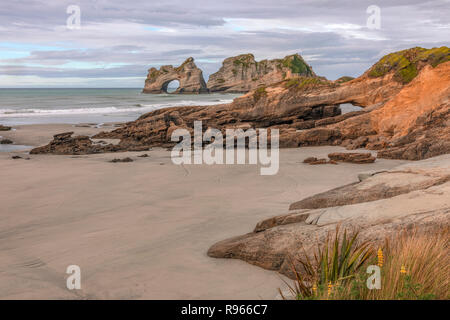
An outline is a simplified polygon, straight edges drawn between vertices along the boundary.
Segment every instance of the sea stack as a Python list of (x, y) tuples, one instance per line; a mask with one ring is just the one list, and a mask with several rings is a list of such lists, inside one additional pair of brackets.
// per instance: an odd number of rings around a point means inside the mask
[(207, 85), (210, 92), (246, 93), (259, 87), (271, 85), (286, 79), (297, 76), (315, 77), (316, 76), (311, 67), (303, 59), (299, 54), (289, 55), (282, 59), (255, 61), (254, 55), (249, 53), (225, 59), (219, 71), (210, 76)]
[(149, 68), (147, 77), (143, 91), (143, 93), (150, 93), (154, 94), (163, 93), (167, 93), (167, 89), (170, 82), (174, 80), (179, 80), (179, 86), (174, 93), (189, 93), (193, 94), (206, 93), (208, 92), (202, 71), (196, 65), (193, 58), (189, 56), (180, 66), (176, 67), (169, 65), (162, 66), (159, 70), (155, 68)]

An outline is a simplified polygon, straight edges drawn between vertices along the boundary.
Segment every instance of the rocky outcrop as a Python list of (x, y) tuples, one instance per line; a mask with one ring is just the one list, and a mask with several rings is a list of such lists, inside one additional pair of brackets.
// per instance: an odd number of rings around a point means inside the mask
[[(312, 108), (302, 108), (301, 106), (297, 115), (269, 114), (267, 116), (246, 114), (245, 110), (232, 109), (232, 105), (218, 105), (206, 107), (202, 106), (192, 107), (181, 107), (161, 109), (151, 113), (141, 116), (138, 120), (129, 123), (111, 132), (106, 132), (96, 135), (95, 138), (110, 138), (121, 139), (119, 146), (126, 150), (140, 146), (154, 146), (167, 147), (172, 146), (176, 143), (171, 141), (171, 133), (178, 128), (186, 128), (193, 132), (194, 121), (202, 121), (205, 130), (209, 127), (215, 128), (222, 131), (225, 137), (225, 130), (230, 129), (237, 128), (245, 130), (251, 128), (282, 128), (290, 126), (293, 122), (302, 125), (306, 122), (313, 126), (315, 121), (321, 119), (325, 116), (340, 115), (340, 108), (337, 106), (319, 106)], [(282, 141), (287, 141), (287, 136), (283, 136)]]
[(257, 62), (252, 54), (244, 54), (237, 56), (228, 58), (223, 61), (222, 66), (219, 71), (210, 76), (207, 85), (210, 92), (219, 92), (242, 93), (248, 92), (262, 86), (268, 86), (284, 80), (290, 78), (298, 76), (312, 77), (316, 76), (311, 67), (303, 59), (300, 55), (296, 54), (287, 56), (283, 59), (264, 60)]
[(302, 133), (296, 131), (322, 127), (334, 123), (339, 123), (346, 119), (366, 113), (366, 111), (354, 112), (346, 115), (342, 115), (338, 104), (350, 102), (363, 106), (369, 106), (387, 101), (392, 95), (400, 90), (402, 85), (392, 80), (392, 74), (379, 78), (371, 78), (357, 79), (341, 84), (317, 78), (305, 77), (292, 78), (273, 86), (261, 87), (238, 98), (228, 105), (165, 108), (141, 116), (138, 120), (129, 123), (111, 132), (99, 133), (95, 138), (112, 138), (121, 139), (120, 145), (126, 150), (129, 146), (133, 147), (137, 145), (154, 146), (169, 146), (175, 144), (169, 140), (171, 132), (178, 127), (183, 127), (192, 130), (194, 120), (201, 120), (205, 128), (212, 127), (221, 130), (228, 128), (272, 128), (280, 130), (280, 147), (297, 147), (301, 145), (307, 145), (326, 144), (333, 141), (334, 135), (326, 129), (308, 137), (311, 141), (299, 141), (298, 136)]
[(112, 144), (104, 145), (100, 143), (95, 143), (87, 136), (80, 136), (72, 137), (74, 132), (67, 132), (55, 135), (54, 134), (54, 139), (48, 145), (32, 149), (29, 154), (42, 154), (49, 153), (62, 155), (66, 154), (72, 154), (76, 155), (85, 154), (89, 154), (105, 152), (112, 152), (119, 151), (118, 147)]
[(361, 240), (369, 240), (375, 244), (406, 228), (415, 228), (426, 231), (438, 227), (449, 227), (450, 221), (450, 154), (407, 164), (383, 172), (371, 174), (361, 181), (304, 199), (291, 205), (289, 213), (264, 220), (258, 223), (253, 232), (218, 242), (209, 249), (208, 255), (217, 258), (237, 258), (264, 268), (277, 271), (289, 276), (293, 276), (290, 263), (305, 251), (308, 254), (339, 224), (344, 228), (360, 230)]
[(395, 96), (375, 110), (321, 129), (314, 129), (300, 133), (297, 138), (300, 145), (340, 144), (350, 149), (363, 148), (378, 150), (378, 157), (387, 158), (415, 160), (423, 159), (450, 152), (450, 61), (434, 67), (430, 65), (424, 66), (419, 74)]
[[(280, 147), (294, 147), (324, 145), (341, 145), (350, 149), (365, 148), (378, 151), (378, 157), (418, 160), (450, 152), (450, 62), (445, 62), (450, 55), (450, 49), (429, 50), (413, 48), (395, 55), (408, 57), (411, 65), (417, 70), (417, 75), (407, 83), (398, 77), (406, 63), (387, 63), (385, 57), (359, 78), (340, 83), (316, 77), (306, 77), (302, 76), (288, 79), (271, 86), (260, 87), (236, 99), (230, 104), (225, 105), (167, 108), (158, 110), (141, 116), (138, 120), (128, 123), (113, 131), (100, 133), (95, 137), (121, 139), (117, 149), (126, 150), (156, 146), (170, 146), (174, 144), (170, 141), (171, 133), (177, 128), (183, 127), (192, 131), (194, 120), (203, 121), (204, 128), (213, 127), (223, 131), (227, 128), (268, 128), (279, 129)], [(365, 109), (341, 115), (339, 104), (351, 103)], [(388, 66), (379, 73), (372, 72), (381, 66)]]
[(174, 80), (179, 80), (179, 86), (174, 93), (206, 93), (208, 92), (202, 71), (196, 66), (192, 57), (190, 57), (178, 67), (174, 67), (171, 65), (162, 66), (159, 70), (155, 68), (149, 69), (143, 92), (144, 93), (167, 93), (167, 89), (170, 82)]

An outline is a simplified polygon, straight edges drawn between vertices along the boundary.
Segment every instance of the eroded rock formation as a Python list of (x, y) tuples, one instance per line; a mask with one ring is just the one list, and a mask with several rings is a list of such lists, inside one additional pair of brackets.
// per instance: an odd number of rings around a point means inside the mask
[(450, 225), (450, 154), (400, 166), (388, 171), (372, 174), (362, 181), (322, 193), (292, 204), (289, 213), (264, 220), (258, 223), (253, 232), (218, 242), (209, 249), (208, 255), (217, 258), (237, 258), (264, 268), (277, 271), (292, 277), (291, 261), (295, 261), (304, 251), (308, 254), (316, 247), (317, 243), (324, 240), (328, 232), (333, 231), (339, 223), (343, 228), (360, 230), (361, 240), (369, 240), (375, 244), (404, 229), (413, 227), (419, 230), (427, 230)]
[[(138, 120), (128, 123), (113, 131), (100, 133), (95, 137), (121, 139), (117, 148), (124, 151), (154, 146), (169, 146), (175, 144), (170, 140), (173, 130), (182, 127), (192, 130), (194, 120), (202, 120), (205, 131), (209, 126), (223, 131), (227, 128), (271, 128), (280, 130), (280, 147), (295, 147), (321, 145), (341, 145), (350, 149), (363, 148), (378, 150), (378, 157), (418, 160), (450, 152), (450, 55), (450, 49), (444, 47), (430, 50), (416, 48), (392, 54), (399, 59), (382, 59), (359, 78), (344, 82), (330, 81), (316, 77), (299, 77), (288, 79), (271, 86), (261, 87), (246, 94), (225, 105), (167, 108), (154, 111), (141, 116)], [(342, 114), (339, 106), (342, 102), (362, 106), (365, 110)], [(406, 82), (403, 78), (399, 78), (404, 69), (416, 68), (417, 74)], [(409, 67), (403, 58), (410, 62)], [(110, 151), (105, 147), (104, 152)]]
[(296, 54), (287, 56), (283, 59), (264, 60), (257, 62), (252, 54), (245, 54), (228, 58), (223, 61), (222, 66), (219, 71), (210, 76), (207, 85), (210, 92), (221, 92), (244, 93), (258, 88), (262, 86), (268, 86), (286, 79), (297, 76), (314, 77), (316, 76), (311, 67), (303, 59), (300, 55)]
[(349, 149), (364, 148), (375, 150), (379, 150), (377, 157), (414, 160), (423, 159), (450, 152), (450, 61), (434, 67), (426, 65), (417, 76), (397, 94), (384, 104), (371, 112), (357, 116), (322, 129), (314, 129), (300, 133), (297, 139), (299, 145), (341, 144)]
[(32, 149), (29, 154), (40, 154), (44, 153), (61, 154), (59, 155), (68, 154), (73, 154), (77, 155), (82, 154), (89, 154), (105, 152), (112, 152), (119, 151), (119, 148), (117, 146), (110, 144), (105, 145), (100, 143), (95, 143), (87, 136), (78, 136), (72, 137), (74, 132), (67, 132), (63, 133), (54, 135), (53, 140), (48, 145)]
[(208, 92), (202, 71), (196, 66), (192, 57), (190, 57), (178, 67), (174, 67), (171, 65), (162, 66), (159, 70), (155, 68), (148, 69), (149, 70), (143, 91), (145, 93), (167, 93), (167, 89), (170, 82), (174, 80), (179, 80), (179, 86), (174, 93), (204, 93)]

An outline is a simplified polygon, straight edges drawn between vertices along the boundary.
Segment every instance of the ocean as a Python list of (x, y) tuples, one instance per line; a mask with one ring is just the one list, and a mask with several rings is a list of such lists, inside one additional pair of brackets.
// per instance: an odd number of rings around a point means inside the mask
[(94, 123), (99, 124), (109, 122), (122, 122), (135, 120), (142, 114), (165, 107), (195, 105), (207, 105), (229, 103), (240, 94), (222, 94), (218, 93), (194, 95), (162, 94), (142, 94), (140, 89), (118, 89), (114, 88), (108, 89), (96, 89), (0, 89), (0, 124), (11, 125), (62, 123), (74, 124), (79, 123)]

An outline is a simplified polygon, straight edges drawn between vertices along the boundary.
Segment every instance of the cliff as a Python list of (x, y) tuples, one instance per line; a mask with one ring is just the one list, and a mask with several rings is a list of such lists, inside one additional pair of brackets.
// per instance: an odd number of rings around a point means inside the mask
[(309, 65), (303, 59), (300, 55), (296, 54), (287, 56), (283, 59), (265, 60), (257, 62), (252, 54), (245, 54), (228, 58), (223, 61), (222, 66), (219, 71), (211, 75), (208, 81), (207, 86), (210, 92), (224, 92), (241, 93), (250, 91), (262, 86), (267, 86), (295, 76), (315, 77), (316, 76)]
[[(392, 91), (391, 97), (381, 104), (376, 106), (369, 112), (323, 128), (307, 130), (296, 137), (296, 141), (301, 145), (310, 145), (333, 144), (345, 146), (349, 149), (364, 148), (372, 150), (378, 150), (378, 156), (385, 158), (416, 160), (427, 158), (450, 152), (450, 87), (450, 49), (444, 47), (427, 50), (415, 48), (398, 53), (391, 54), (382, 59), (362, 77), (368, 79), (382, 79), (386, 77), (392, 77), (391, 83), (402, 84), (402, 89), (396, 93)], [(406, 63), (398, 64), (389, 70), (387, 74), (374, 75), (374, 71), (378, 70), (379, 66), (390, 66), (385, 61), (396, 55), (401, 57), (401, 53), (410, 56), (412, 61), (416, 61), (410, 67)], [(431, 53), (427, 58), (424, 54), (418, 59), (413, 57), (418, 51), (424, 53)], [(414, 77), (410, 76), (404, 77), (407, 73), (405, 69), (414, 71)]]
[(202, 71), (196, 66), (192, 57), (190, 57), (178, 67), (174, 67), (171, 65), (162, 66), (159, 70), (155, 68), (149, 69), (143, 93), (167, 93), (167, 88), (169, 83), (174, 80), (179, 80), (179, 86), (174, 93), (204, 93), (208, 92)]

